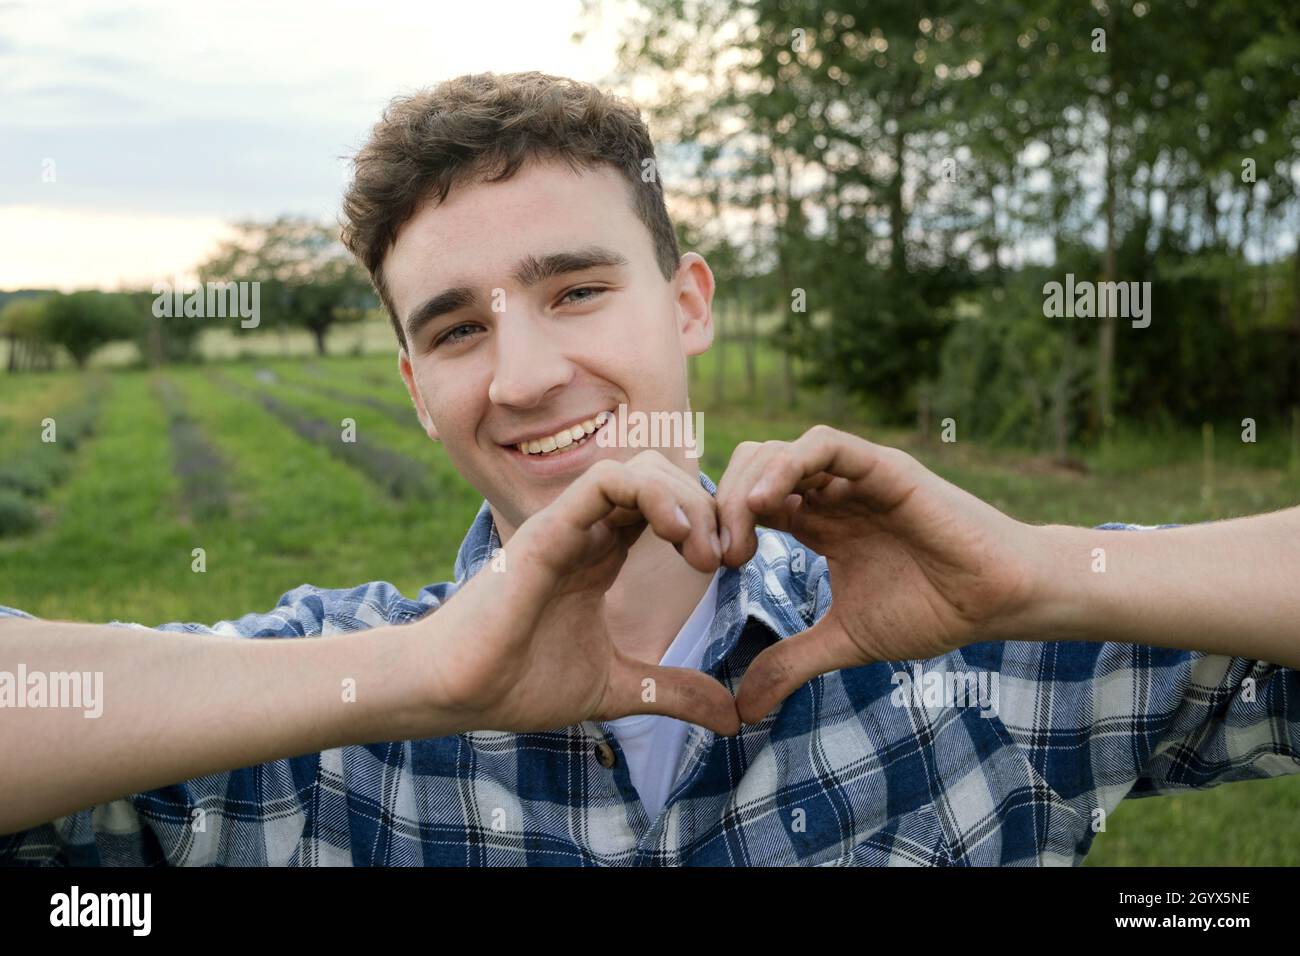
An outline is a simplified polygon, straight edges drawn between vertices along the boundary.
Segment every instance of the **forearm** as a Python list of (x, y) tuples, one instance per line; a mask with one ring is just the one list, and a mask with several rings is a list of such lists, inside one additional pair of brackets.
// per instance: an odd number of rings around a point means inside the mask
[(1036, 529), (1042, 550), (1035, 608), (1022, 629), (1025, 639), (1069, 639), (1142, 643), (1257, 659), (1300, 668), (1300, 507), (1269, 514), (1176, 528), (1134, 532), (1049, 526)]
[(103, 801), (211, 773), (345, 745), (455, 732), (449, 720), (440, 720), (419, 674), (420, 628), (433, 628), (436, 614), (415, 625), (381, 628), (324, 638), (250, 639), (11, 618), (0, 620), (0, 671), (44, 675), (73, 672), (102, 676), (101, 714), (88, 717), (86, 707), (0, 706), (0, 834), (16, 831)]

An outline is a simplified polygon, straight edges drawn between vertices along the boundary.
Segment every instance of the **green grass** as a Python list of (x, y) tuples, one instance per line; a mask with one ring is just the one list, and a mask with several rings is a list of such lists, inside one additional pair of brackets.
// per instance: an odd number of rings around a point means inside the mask
[[(221, 461), (226, 514), (191, 514), (176, 476), (168, 420), (155, 373), (113, 369), (97, 433), (72, 456), (72, 473), (47, 497), (48, 518), (38, 531), (0, 541), (0, 601), (52, 619), (208, 622), (269, 609), (283, 592), (302, 583), (338, 588), (383, 578), (410, 595), (426, 584), (451, 578), (454, 553), (481, 500), (419, 428), (413, 409), (405, 425), (393, 409), (411, 408), (389, 348), (371, 354), (331, 358), (267, 356), (254, 361), (168, 370), (164, 374), (196, 431)], [(715, 402), (713, 355), (694, 359), (693, 406), (704, 413), (702, 468), (716, 480), (740, 440), (793, 439), (816, 421), (826, 421), (873, 440), (906, 448), (943, 476), (1026, 522), (1093, 524), (1116, 520), (1149, 524), (1206, 520), (1285, 507), (1300, 501), (1300, 481), (1285, 469), (1286, 447), (1262, 426), (1259, 446), (1245, 446), (1221, 429), (1216, 446), (1214, 497), (1203, 499), (1200, 434), (1119, 433), (1105, 450), (1087, 455), (1087, 473), (1060, 470), (1036, 454), (984, 447), (971, 441), (921, 443), (913, 433), (872, 427), (850, 404), (841, 420), (830, 421), (825, 395), (802, 394), (791, 408), (785, 398), (779, 360), (760, 350), (757, 389), (750, 395), (738, 345), (728, 349), (723, 401)], [(1235, 784), (1185, 795), (1124, 801), (1097, 837), (1088, 865), (1300, 864), (1300, 777)], [(255, 400), (269, 394), (306, 415), (336, 423), (349, 416), (367, 441), (425, 464), (438, 492), (429, 500), (395, 500), (361, 472), (291, 430)], [(86, 383), (74, 371), (0, 377), (0, 450), (38, 434), (40, 419), (75, 401)], [(206, 572), (192, 571), (192, 549), (204, 548)], [(212, 377), (213, 367), (242, 388), (234, 394)], [(378, 399), (392, 407), (380, 409), (349, 397)], [(274, 383), (258, 378), (258, 368), (276, 372)]]

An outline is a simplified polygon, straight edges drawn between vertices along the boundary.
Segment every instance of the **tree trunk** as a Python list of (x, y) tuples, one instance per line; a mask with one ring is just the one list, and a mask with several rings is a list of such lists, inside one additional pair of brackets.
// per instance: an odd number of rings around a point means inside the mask
[(726, 369), (725, 362), (726, 324), (725, 317), (728, 310), (725, 300), (720, 302), (715, 319), (714, 354), (714, 404), (718, 406), (722, 405), (725, 393), (725, 381)]
[(998, 204), (996, 191), (998, 184), (995, 180), (991, 186), (989, 194), (990, 206), (988, 243), (994, 280), (997, 286), (1004, 288), (1006, 283), (1000, 259), (1001, 244), (998, 223)]
[(756, 360), (757, 338), (757, 325), (752, 294), (747, 290), (744, 295), (743, 304), (746, 313), (745, 318), (746, 335), (745, 342), (745, 357), (748, 398), (752, 403), (757, 397), (757, 373)]
[[(1293, 406), (1300, 403), (1300, 293), (1293, 296), (1290, 331), (1291, 373), (1289, 377), (1289, 387), (1288, 404)], [(1300, 291), (1300, 246), (1293, 257), (1294, 265), (1294, 278), (1296, 289)]]
[(905, 223), (906, 219), (903, 184), (905, 168), (905, 154), (906, 142), (902, 119), (904, 108), (896, 109), (896, 128), (892, 143), (895, 168), (894, 174), (888, 188), (891, 242), (890, 259), (890, 267), (896, 276), (906, 273)]
[[(778, 226), (777, 265), (784, 297), (781, 309), (790, 309), (790, 297), (794, 285), (789, 270), (790, 243), (793, 237), (793, 229), (790, 224), (793, 201), (790, 183), (794, 171), (781, 162), (776, 162), (773, 169), (775, 189), (774, 213)], [(788, 342), (782, 350), (782, 358), (786, 408), (793, 411), (797, 406), (797, 394), (793, 356)], [(786, 320), (792, 328), (795, 320), (793, 312), (788, 312)]]
[(827, 364), (829, 371), (829, 386), (828, 390), (829, 406), (828, 416), (832, 423), (838, 425), (843, 415), (844, 403), (844, 393), (841, 380), (842, 376), (842, 367), (835, 361), (834, 346), (839, 325), (837, 318), (837, 308), (832, 308), (829, 325), (829, 333), (825, 340), (825, 346), (828, 357)]
[(311, 329), (314, 339), (318, 355), (323, 356), (327, 355), (325, 343), (328, 330), (328, 326), (318, 326)]
[(931, 382), (922, 382), (918, 389), (917, 412), (917, 428), (919, 437), (922, 442), (928, 444), (931, 436), (932, 420), (932, 401)]
[[(1101, 321), (1099, 334), (1096, 402), (1095, 407), (1096, 420), (1094, 425), (1101, 431), (1108, 431), (1113, 419), (1113, 375), (1116, 329), (1116, 317), (1108, 313)], [(1105, 146), (1105, 213), (1106, 233), (1103, 272), (1103, 281), (1116, 282), (1115, 192), (1114, 125), (1113, 88), (1107, 91), (1109, 96), (1106, 109), (1107, 123)]]
[(155, 368), (163, 364), (164, 360), (163, 334), (161, 321), (155, 317), (151, 325), (148, 341), (149, 345), (149, 361), (151, 366)]
[(1215, 249), (1220, 248), (1219, 225), (1219, 218), (1213, 181), (1208, 181), (1205, 185), (1203, 191), (1203, 202), (1207, 225), (1208, 245)]
[(794, 371), (793, 358), (789, 351), (785, 350), (783, 354), (783, 375), (785, 394), (785, 403), (788, 410), (796, 410), (798, 403), (797, 390)]
[(1054, 460), (1059, 465), (1064, 465), (1068, 462), (1071, 386), (1074, 373), (1072, 341), (1068, 330), (1063, 340), (1059, 366), (1052, 390), (1051, 417), (1052, 421)]

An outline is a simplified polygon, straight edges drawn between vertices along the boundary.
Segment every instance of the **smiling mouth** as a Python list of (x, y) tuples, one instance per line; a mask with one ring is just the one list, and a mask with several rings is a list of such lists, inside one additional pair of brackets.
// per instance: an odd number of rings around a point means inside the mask
[(554, 434), (538, 439), (517, 443), (511, 447), (525, 455), (543, 457), (562, 453), (569, 449), (581, 446), (593, 435), (612, 420), (613, 412), (603, 411), (591, 418), (575, 424)]

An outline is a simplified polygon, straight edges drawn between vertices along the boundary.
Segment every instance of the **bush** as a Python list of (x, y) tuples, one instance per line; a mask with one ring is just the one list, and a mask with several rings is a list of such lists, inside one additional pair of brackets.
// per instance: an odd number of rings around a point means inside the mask
[(39, 519), (35, 506), (27, 499), (15, 492), (6, 488), (0, 488), (0, 537), (28, 532), (38, 525)]
[(133, 337), (139, 321), (130, 299), (124, 294), (85, 291), (68, 294), (54, 294), (45, 304), (44, 334), (48, 341), (63, 346), (71, 355), (79, 368), (84, 368), (90, 356), (103, 345), (111, 341)]
[(54, 487), (66, 475), (67, 463), (62, 457), (56, 454), (33, 455), (0, 464), (0, 489), (38, 497)]
[(934, 420), (953, 417), (961, 435), (989, 441), (1055, 450), (1061, 458), (1082, 424), (1094, 357), (1083, 320), (1044, 318), (1040, 283), (1027, 272), (1023, 280), (964, 296), (958, 304), (953, 329), (940, 351), (940, 365), (934, 393)]
[(71, 468), (75, 451), (95, 431), (98, 417), (108, 386), (102, 378), (92, 377), (85, 392), (80, 399), (59, 411), (55, 417), (57, 425), (56, 441), (52, 443), (33, 441), (24, 448), (16, 450), (0, 466), (0, 537), (19, 534), (33, 529), (39, 524), (40, 516), (35, 501), (45, 495), (66, 478)]

